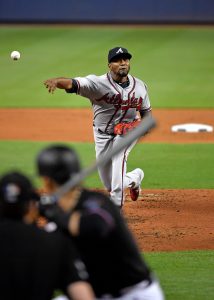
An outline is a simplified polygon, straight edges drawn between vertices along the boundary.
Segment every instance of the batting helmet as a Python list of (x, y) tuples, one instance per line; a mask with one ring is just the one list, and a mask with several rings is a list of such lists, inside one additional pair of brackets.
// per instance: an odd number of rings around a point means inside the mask
[(78, 173), (81, 169), (79, 159), (75, 150), (66, 146), (60, 145), (53, 145), (44, 149), (38, 154), (37, 159), (37, 164), (38, 172), (40, 176), (46, 176), (54, 180), (57, 184), (61, 185), (71, 178), (74, 174)]

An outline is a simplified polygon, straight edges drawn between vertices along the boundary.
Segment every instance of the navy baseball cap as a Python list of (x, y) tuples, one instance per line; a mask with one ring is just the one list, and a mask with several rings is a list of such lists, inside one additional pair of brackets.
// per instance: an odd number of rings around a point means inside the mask
[(109, 50), (108, 57), (108, 61), (109, 63), (113, 61), (112, 60), (118, 57), (122, 57), (130, 59), (132, 58), (132, 56), (128, 51), (126, 48), (120, 47), (116, 47), (114, 48)]
[(29, 179), (24, 175), (18, 172), (11, 172), (4, 175), (0, 178), (0, 201), (2, 201), (9, 204), (21, 203), (21, 202), (33, 200), (38, 201), (40, 198), (39, 194), (37, 193)]

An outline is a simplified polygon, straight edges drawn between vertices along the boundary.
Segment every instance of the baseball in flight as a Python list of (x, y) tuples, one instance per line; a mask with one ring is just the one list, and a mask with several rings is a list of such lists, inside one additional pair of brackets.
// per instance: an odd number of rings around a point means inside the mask
[(12, 51), (11, 54), (11, 58), (14, 60), (19, 60), (21, 55), (20, 56), (20, 52), (18, 51)]

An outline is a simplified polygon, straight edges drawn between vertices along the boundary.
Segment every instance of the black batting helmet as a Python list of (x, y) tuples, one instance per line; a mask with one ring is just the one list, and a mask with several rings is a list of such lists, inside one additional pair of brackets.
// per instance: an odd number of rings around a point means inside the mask
[(37, 166), (38, 172), (40, 176), (46, 176), (54, 180), (58, 184), (60, 185), (64, 183), (68, 180), (75, 174), (79, 172), (81, 168), (79, 159), (75, 150), (66, 146), (62, 145), (53, 145), (44, 149), (38, 154), (37, 159)]

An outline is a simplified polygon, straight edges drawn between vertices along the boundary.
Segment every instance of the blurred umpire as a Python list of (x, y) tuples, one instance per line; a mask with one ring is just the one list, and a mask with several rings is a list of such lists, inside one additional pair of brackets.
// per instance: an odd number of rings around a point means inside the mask
[[(78, 249), (89, 273), (89, 280), (95, 292), (97, 299), (145, 300), (163, 300), (164, 296), (157, 280), (145, 262), (118, 208), (103, 194), (85, 189), (80, 185), (71, 189), (53, 204), (45, 205), (42, 206), (43, 214), (51, 220), (55, 221), (64, 231), (68, 232)], [(45, 148), (38, 154), (37, 163), (38, 172), (42, 179), (44, 191), (49, 194), (55, 193), (61, 186), (81, 170), (79, 160), (76, 153), (73, 149), (63, 145), (51, 145)]]
[(72, 244), (70, 239), (58, 231), (50, 233), (38, 228), (34, 223), (38, 215), (38, 201), (39, 197), (28, 178), (21, 173), (17, 172), (10, 172), (1, 177), (0, 182), (0, 299), (5, 300), (12, 300), (16, 299), (29, 300), (47, 300), (51, 299), (55, 290), (59, 289), (71, 297), (76, 300), (90, 300), (94, 299), (91, 287), (83, 280), (87, 280), (87, 273), (83, 263), (79, 258)]

